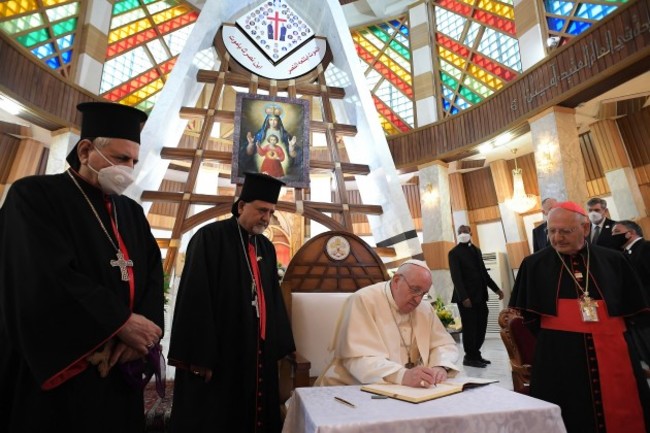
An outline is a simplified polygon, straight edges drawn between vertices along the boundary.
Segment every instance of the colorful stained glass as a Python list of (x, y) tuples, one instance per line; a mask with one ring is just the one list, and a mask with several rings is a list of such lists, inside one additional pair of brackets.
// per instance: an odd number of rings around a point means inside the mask
[(556, 0), (552, 1), (546, 1), (546, 9), (548, 13), (556, 15), (570, 16), (575, 6), (574, 2), (568, 1), (563, 1)]
[(453, 39), (459, 41), (462, 34), (467, 19), (443, 8), (436, 8), (436, 21), (438, 24), (438, 30)]
[(109, 100), (137, 107), (147, 111), (153, 108), (157, 95), (163, 87), (167, 77), (171, 71), (179, 54), (184, 47), (199, 13), (185, 2), (174, 0), (125, 0), (115, 2), (108, 37), (107, 53), (100, 86), (100, 94)]
[(572, 38), (579, 35), (588, 29), (595, 23), (607, 16), (617, 9), (620, 5), (628, 2), (628, 0), (594, 0), (590, 1), (568, 0), (545, 0), (544, 4), (546, 13), (546, 19), (548, 34), (549, 37), (560, 37), (559, 45), (563, 45)]
[(567, 33), (568, 33), (575, 36), (580, 34), (586, 30), (590, 27), (591, 27), (592, 23), (588, 22), (576, 21), (571, 21), (567, 29)]
[(414, 127), (414, 110), (411, 56), (409, 36), (410, 32), (406, 16), (366, 27), (352, 32), (352, 36), (356, 49), (365, 71), (366, 81), (373, 95), (374, 102), (379, 115), (381, 125), (387, 135), (405, 132)]
[(518, 42), (515, 36), (514, 9), (512, 1), (480, 0), (440, 0), (435, 3), (436, 27), (436, 39), (439, 65), (440, 98), (444, 116), (452, 115), (479, 103), (519, 75), (522, 69)]
[(70, 66), (73, 57), (74, 43), (77, 30), (80, 2), (67, 0), (23, 0), (21, 1), (8, 1), (0, 2), (0, 30), (10, 37), (49, 67), (57, 71), (66, 78), (69, 74)]

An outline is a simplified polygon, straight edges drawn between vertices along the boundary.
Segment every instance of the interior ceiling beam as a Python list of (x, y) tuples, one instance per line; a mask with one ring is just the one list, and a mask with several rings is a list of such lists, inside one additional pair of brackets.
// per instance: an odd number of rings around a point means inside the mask
[[(250, 76), (233, 72), (223, 72), (208, 70), (200, 70), (197, 74), (197, 82), (204, 83), (214, 83), (223, 75), (224, 82), (228, 85), (248, 88), (251, 82)], [(321, 96), (322, 90), (320, 85), (302, 82), (295, 83), (295, 89), (297, 94), (309, 96)], [(327, 86), (327, 90), (331, 98), (336, 99), (343, 99), (345, 96), (345, 89), (340, 87), (335, 87)], [(257, 84), (258, 89), (262, 89), (268, 91), (272, 88), (270, 81), (260, 79)], [(277, 81), (274, 86), (279, 90), (289, 86), (289, 82)]]
[[(182, 107), (180, 111), (180, 118), (187, 120), (191, 120), (196, 119), (203, 120), (208, 114), (213, 113), (214, 122), (226, 123), (230, 123), (234, 124), (235, 120), (235, 114), (233, 111), (219, 110), (212, 110), (205, 108)], [(336, 123), (331, 124), (320, 121), (310, 121), (310, 131), (312, 132), (325, 133), (329, 128), (333, 129), (336, 135), (351, 137), (356, 136), (358, 131), (356, 126), (352, 125)]]
[[(233, 196), (219, 196), (213, 195), (177, 192), (149, 191), (142, 192), (141, 199), (144, 201), (175, 203), (185, 202), (195, 205), (209, 205), (232, 204), (233, 200)], [(304, 206), (321, 212), (332, 213), (343, 213), (346, 206), (349, 212), (376, 215), (380, 215), (384, 212), (380, 205), (351, 204), (343, 205), (339, 203), (332, 203), (308, 201), (303, 201)], [(295, 212), (295, 203), (284, 202), (283, 206), (293, 206)]]
[[(160, 154), (163, 159), (182, 161), (191, 161), (195, 156), (198, 150), (190, 148), (181, 148), (163, 147)], [(199, 151), (202, 155), (203, 160), (212, 160), (224, 163), (232, 163), (232, 152), (209, 150)], [(368, 175), (370, 172), (369, 166), (364, 164), (360, 164), (341, 162), (340, 165), (343, 172), (347, 174), (362, 175)], [(336, 162), (310, 159), (310, 169), (332, 170), (336, 167)]]

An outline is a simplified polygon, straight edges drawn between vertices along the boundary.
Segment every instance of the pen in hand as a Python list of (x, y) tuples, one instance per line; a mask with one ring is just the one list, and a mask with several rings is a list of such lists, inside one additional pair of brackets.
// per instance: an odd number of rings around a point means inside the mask
[(352, 403), (340, 397), (336, 396), (335, 395), (334, 399), (339, 402), (343, 404), (347, 405), (353, 408), (356, 408), (356, 406)]

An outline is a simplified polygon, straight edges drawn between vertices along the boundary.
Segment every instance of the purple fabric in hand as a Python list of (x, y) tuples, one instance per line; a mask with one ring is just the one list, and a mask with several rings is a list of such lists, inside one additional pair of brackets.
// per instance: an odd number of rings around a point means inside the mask
[(164, 356), (162, 352), (162, 346), (158, 343), (153, 346), (149, 351), (146, 356), (140, 359), (126, 363), (118, 364), (123, 374), (126, 381), (135, 388), (142, 390), (151, 379), (155, 375), (157, 393), (161, 398), (165, 396), (165, 378), (166, 364)]

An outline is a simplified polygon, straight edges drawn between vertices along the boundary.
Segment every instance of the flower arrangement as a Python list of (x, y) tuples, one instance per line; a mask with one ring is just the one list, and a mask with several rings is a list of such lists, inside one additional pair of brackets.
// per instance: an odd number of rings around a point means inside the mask
[(451, 311), (447, 309), (443, 300), (438, 296), (431, 304), (440, 320), (445, 327), (446, 328), (450, 328), (455, 324), (455, 320)]

